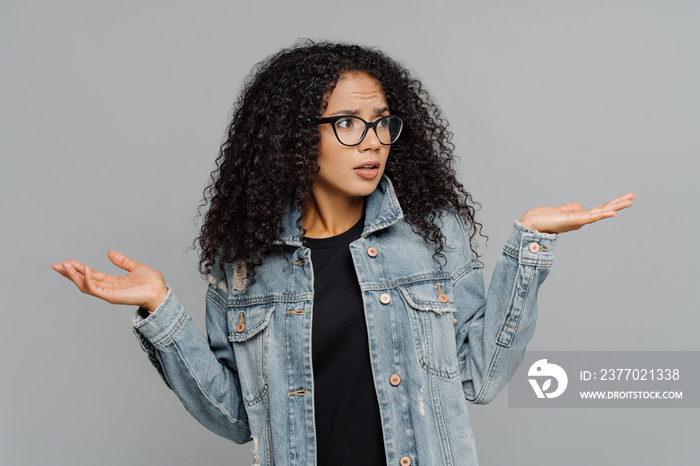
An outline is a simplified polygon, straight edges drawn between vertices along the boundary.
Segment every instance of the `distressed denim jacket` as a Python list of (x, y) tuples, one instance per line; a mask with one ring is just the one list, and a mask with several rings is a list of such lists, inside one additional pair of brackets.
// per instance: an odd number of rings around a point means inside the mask
[[(425, 242), (405, 220), (390, 181), (385, 177), (366, 201), (365, 226), (361, 237), (349, 245), (362, 294), (369, 341), (369, 355), (379, 405), (387, 465), (477, 465), (476, 453), (467, 410), (467, 402), (488, 403), (503, 388), (519, 364), (535, 329), (537, 292), (552, 264), (556, 235), (535, 233), (516, 222), (495, 268), (487, 296), (485, 292), (481, 266), (470, 251), (465, 227), (456, 215), (445, 212), (440, 218), (446, 242), (443, 259), (434, 258), (434, 244)], [(239, 444), (253, 440), (256, 465), (316, 465), (312, 354), (311, 342), (314, 281), (310, 250), (302, 245), (296, 212), (285, 217), (283, 255), (271, 254), (257, 270), (255, 280), (248, 284), (240, 267), (227, 267), (225, 276), (211, 276), (206, 298), (207, 339), (197, 328), (171, 291), (156, 311), (145, 319), (136, 314), (135, 333), (169, 387), (173, 389), (193, 416), (208, 429)]]

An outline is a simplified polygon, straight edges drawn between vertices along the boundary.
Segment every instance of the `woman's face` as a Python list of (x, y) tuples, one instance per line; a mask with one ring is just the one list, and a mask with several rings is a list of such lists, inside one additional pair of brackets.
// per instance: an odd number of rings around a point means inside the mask
[[(321, 135), (319, 163), (321, 169), (316, 175), (313, 188), (314, 195), (318, 201), (320, 196), (329, 201), (351, 198), (365, 197), (375, 190), (384, 172), (390, 149), (389, 145), (382, 145), (373, 129), (368, 129), (363, 140), (357, 146), (344, 146), (336, 139), (332, 124), (319, 124)], [(382, 117), (390, 114), (384, 93), (380, 85), (375, 79), (364, 73), (347, 73), (339, 79), (327, 102), (327, 106), (321, 117), (345, 115), (357, 116), (368, 122), (373, 122)]]

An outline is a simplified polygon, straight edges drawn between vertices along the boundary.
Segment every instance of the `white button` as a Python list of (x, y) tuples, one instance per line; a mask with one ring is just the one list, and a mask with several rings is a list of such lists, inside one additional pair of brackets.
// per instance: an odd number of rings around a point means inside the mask
[(540, 249), (540, 245), (536, 242), (531, 242), (529, 246), (529, 248), (530, 252), (534, 254), (538, 253)]
[(383, 304), (388, 304), (391, 300), (391, 296), (387, 293), (382, 293), (379, 298), (380, 302)]

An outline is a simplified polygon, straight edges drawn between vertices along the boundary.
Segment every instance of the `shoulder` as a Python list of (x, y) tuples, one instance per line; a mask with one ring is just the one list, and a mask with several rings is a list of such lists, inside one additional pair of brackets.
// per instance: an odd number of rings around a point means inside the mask
[(448, 207), (437, 212), (437, 218), (440, 219), (440, 227), (441, 231), (445, 236), (452, 235), (456, 235), (463, 236), (468, 235), (468, 229), (463, 218), (452, 208)]
[(206, 276), (211, 288), (215, 288), (220, 294), (227, 295), (231, 292), (241, 291), (245, 288), (247, 280), (247, 270), (244, 262), (240, 261), (235, 264), (231, 264), (227, 263), (223, 265), (223, 271), (218, 258)]
[(469, 245), (469, 236), (463, 221), (457, 213), (449, 209), (444, 209), (435, 213), (434, 223), (438, 227), (443, 238), (442, 250), (438, 252), (434, 241), (425, 238), (421, 233), (420, 228), (405, 218), (385, 230), (378, 232), (371, 238), (371, 242), (384, 250), (387, 263), (393, 266), (399, 264), (401, 270), (410, 270), (416, 273), (428, 275), (441, 274), (455, 275), (466, 264), (470, 264), (475, 260)]

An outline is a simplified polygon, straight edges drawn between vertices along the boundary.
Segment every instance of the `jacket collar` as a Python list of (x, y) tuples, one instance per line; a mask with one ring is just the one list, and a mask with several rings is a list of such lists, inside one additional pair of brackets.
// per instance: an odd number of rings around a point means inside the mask
[[(367, 196), (365, 208), (365, 223), (362, 236), (365, 237), (372, 233), (390, 226), (403, 219), (404, 215), (397, 198), (392, 184), (388, 177), (384, 175), (374, 192)], [(285, 217), (282, 224), (283, 229), (281, 239), (285, 244), (298, 247), (302, 246), (300, 228), (296, 225), (302, 213), (295, 209), (292, 202), (288, 202), (285, 213)], [(279, 241), (274, 244), (281, 244)]]

